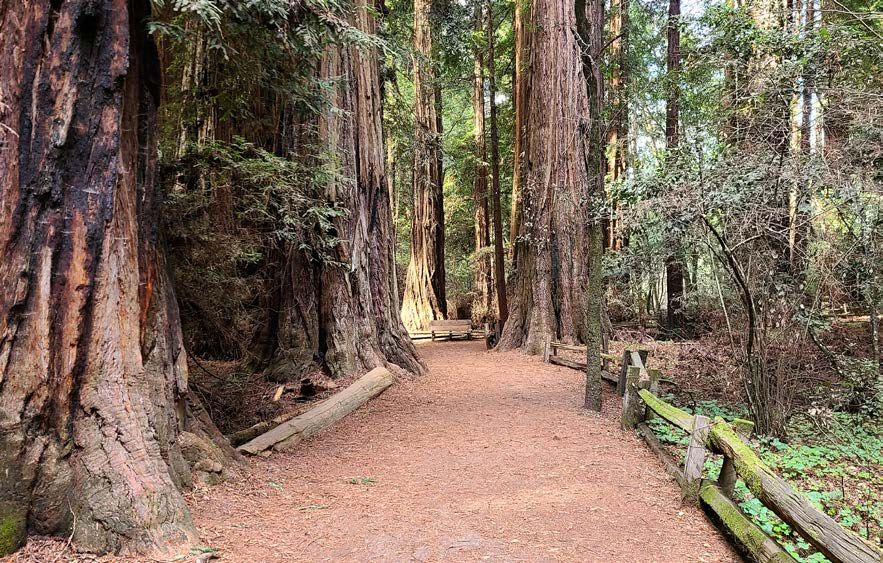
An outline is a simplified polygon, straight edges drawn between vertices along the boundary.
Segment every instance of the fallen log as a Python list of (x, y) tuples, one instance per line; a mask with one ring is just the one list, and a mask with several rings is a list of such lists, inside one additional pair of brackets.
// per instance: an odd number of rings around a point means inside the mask
[(384, 368), (375, 368), (341, 391), (323, 401), (308, 411), (281, 424), (237, 448), (241, 452), (253, 455), (257, 455), (271, 448), (279, 451), (287, 449), (330, 426), (388, 388), (394, 381), (393, 375)]
[(295, 411), (290, 413), (284, 413), (269, 420), (259, 422), (251, 426), (235, 432), (226, 435), (226, 437), (234, 447), (242, 444), (295, 417), (297, 414)]

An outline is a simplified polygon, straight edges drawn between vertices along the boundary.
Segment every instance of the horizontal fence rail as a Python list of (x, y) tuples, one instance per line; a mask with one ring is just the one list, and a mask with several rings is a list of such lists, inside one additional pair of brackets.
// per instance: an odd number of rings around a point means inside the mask
[[(808, 499), (765, 465), (747, 442), (753, 429), (753, 422), (739, 419), (729, 422), (718, 416), (713, 420), (701, 415), (693, 415), (668, 403), (657, 395), (661, 372), (647, 368), (647, 353), (639, 350), (625, 350), (618, 378), (606, 373), (604, 378), (617, 384), (617, 390), (623, 396), (621, 422), (623, 429), (638, 431), (650, 448), (661, 460), (668, 474), (678, 482), (685, 498), (700, 504), (709, 516), (751, 560), (763, 562), (794, 562), (793, 558), (776, 542), (768, 536), (743, 513), (734, 498), (735, 482), (740, 476), (750, 492), (833, 563), (883, 563), (883, 552), (812, 505)], [(683, 463), (679, 463), (664, 448), (645, 421), (652, 418), (659, 418), (689, 435), (689, 444)], [(585, 347), (547, 341), (544, 361), (584, 370), (587, 364), (557, 357), (557, 350), (585, 352)], [(704, 464), (708, 453), (723, 455), (724, 460), (717, 482), (703, 478)], [(605, 365), (616, 357), (606, 354), (602, 357)]]

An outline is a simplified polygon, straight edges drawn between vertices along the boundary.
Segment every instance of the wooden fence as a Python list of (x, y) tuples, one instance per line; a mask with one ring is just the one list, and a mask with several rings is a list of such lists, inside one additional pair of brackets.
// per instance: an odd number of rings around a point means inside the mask
[[(650, 448), (661, 460), (666, 470), (679, 484), (685, 498), (699, 503), (712, 520), (723, 530), (750, 559), (761, 562), (794, 562), (793, 558), (777, 543), (752, 522), (740, 509), (734, 498), (736, 478), (741, 478), (751, 493), (833, 563), (883, 563), (883, 552), (841, 525), (813, 506), (808, 499), (764, 464), (746, 441), (754, 428), (751, 421), (738, 419), (730, 423), (717, 416), (714, 420), (701, 415), (692, 415), (658, 398), (658, 387), (661, 377), (660, 371), (646, 368), (647, 354), (640, 351), (625, 351), (618, 378), (605, 373), (604, 378), (617, 384), (618, 392), (623, 396), (621, 423), (624, 429), (638, 431)], [(659, 418), (687, 433), (690, 437), (687, 452), (682, 464), (667, 452), (646, 423), (649, 418)], [(558, 350), (585, 351), (585, 347), (548, 342), (544, 356), (547, 361), (584, 370), (587, 364), (564, 359), (555, 360)], [(702, 478), (705, 460), (710, 453), (723, 455), (723, 464), (718, 479), (714, 481)], [(608, 354), (604, 359), (606, 364), (613, 357)]]

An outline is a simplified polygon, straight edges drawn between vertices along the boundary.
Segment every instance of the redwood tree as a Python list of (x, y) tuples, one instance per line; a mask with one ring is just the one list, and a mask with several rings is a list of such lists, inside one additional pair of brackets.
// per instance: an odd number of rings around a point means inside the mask
[(425, 329), (430, 321), (445, 318), (447, 314), (444, 253), (444, 220), (441, 154), (440, 92), (437, 87), (433, 61), (433, 41), (432, 0), (414, 0), (414, 46), (415, 134), (412, 225), (410, 257), (405, 283), (401, 313), (402, 320), (409, 330)]
[[(336, 230), (343, 240), (336, 248), (337, 261), (346, 266), (324, 265), (320, 277), (319, 323), (325, 363), (335, 375), (366, 371), (378, 366), (397, 367), (413, 373), (422, 373), (423, 366), (398, 314), (398, 296), (395, 289), (393, 226), (386, 175), (382, 123), (380, 68), (376, 48), (349, 46), (328, 47), (320, 63), (319, 78), (336, 82), (332, 106), (322, 114), (319, 125), (319, 141), (324, 150), (340, 155), (340, 178), (325, 187), (330, 200), (342, 204), (349, 212), (336, 220)], [(356, 0), (356, 9), (352, 17), (354, 26), (365, 33), (377, 34), (376, 22), (365, 0)]]
[[(335, 172), (323, 187), (327, 201), (346, 209), (345, 213), (333, 219), (333, 231), (341, 241), (331, 250), (331, 261), (313, 261), (295, 245), (289, 245), (278, 259), (282, 265), (278, 285), (277, 307), (268, 307), (271, 317), (259, 341), (269, 344), (262, 355), (269, 357), (267, 372), (274, 379), (285, 380), (319, 366), (336, 376), (364, 372), (379, 366), (421, 374), (424, 368), (399, 316), (399, 301), (395, 283), (392, 211), (386, 174), (382, 122), (380, 67), (376, 49), (368, 46), (333, 45), (325, 48), (316, 70), (319, 79), (333, 85), (327, 104), (313, 127), (302, 127), (306, 131), (315, 131), (315, 142), (321, 152), (336, 155)], [(375, 19), (364, 0), (357, 0), (350, 22), (356, 29), (372, 35), (377, 32)], [(314, 118), (300, 115), (299, 120)]]
[(510, 315), (501, 339), (502, 348), (522, 347), (537, 352), (547, 336), (571, 342), (583, 342), (586, 336), (584, 304), (588, 270), (588, 242), (586, 205), (590, 194), (590, 180), (587, 175), (582, 144), (574, 141), (583, 138), (578, 126), (589, 110), (580, 52), (574, 32), (575, 20), (573, 4), (562, 0), (533, 0), (530, 11), (530, 21), (525, 23), (530, 63), (516, 70), (524, 74), (518, 79), (529, 83), (522, 108), (525, 118), (522, 140), (523, 160), (520, 167), (522, 206), (515, 256), (514, 286), (511, 293)]
[[(0, 519), (6, 551), (16, 548), (25, 526), (37, 533), (72, 533), (79, 545), (99, 551), (175, 554), (196, 540), (196, 531), (178, 488), (191, 483), (188, 449), (217, 437), (217, 432), (188, 398), (187, 370), (177, 308), (157, 234), (159, 199), (156, 187), (156, 120), (160, 81), (157, 53), (144, 25), (150, 14), (149, 0), (37, 0), (0, 6), (0, 125), (0, 201), (0, 467)], [(206, 455), (228, 457), (231, 452), (209, 447)]]

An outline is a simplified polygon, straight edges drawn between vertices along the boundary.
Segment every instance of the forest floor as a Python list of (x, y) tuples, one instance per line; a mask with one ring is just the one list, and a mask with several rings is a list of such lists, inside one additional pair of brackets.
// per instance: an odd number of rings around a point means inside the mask
[(254, 461), (249, 475), (243, 480), (197, 491), (189, 499), (205, 545), (216, 550), (222, 561), (382, 561), (491, 560), (524, 561), (571, 560), (590, 561), (734, 561), (739, 559), (698, 510), (681, 504), (679, 488), (667, 479), (657, 460), (638, 438), (619, 429), (619, 400), (608, 392), (602, 416), (588, 414), (581, 407), (584, 383), (580, 372), (541, 363), (540, 358), (515, 352), (489, 354), (482, 343), (434, 343), (419, 348), (431, 371), (427, 376), (401, 382), (332, 429), (288, 453)]
[[(543, 363), (540, 358), (516, 352), (486, 352), (483, 341), (433, 343), (418, 347), (431, 371), (424, 377), (403, 380), (331, 429), (285, 453), (253, 459), (244, 478), (187, 494), (204, 546), (180, 560), (192, 560), (199, 552), (212, 550), (220, 562), (363, 561), (698, 561), (711, 562), (740, 561), (737, 555), (698, 509), (682, 504), (679, 490), (640, 439), (619, 429), (620, 401), (606, 388), (601, 416), (583, 410), (584, 376), (578, 371)], [(82, 560), (72, 553), (57, 561)], [(43, 544), (44, 554), (53, 552), (53, 544)], [(30, 549), (40, 549), (40, 542), (31, 542)]]

